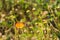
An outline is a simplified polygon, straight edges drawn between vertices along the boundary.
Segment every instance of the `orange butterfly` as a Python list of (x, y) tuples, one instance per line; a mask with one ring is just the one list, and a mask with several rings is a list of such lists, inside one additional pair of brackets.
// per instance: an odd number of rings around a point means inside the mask
[(16, 28), (23, 28), (24, 27), (24, 23), (22, 22), (18, 22), (15, 24)]

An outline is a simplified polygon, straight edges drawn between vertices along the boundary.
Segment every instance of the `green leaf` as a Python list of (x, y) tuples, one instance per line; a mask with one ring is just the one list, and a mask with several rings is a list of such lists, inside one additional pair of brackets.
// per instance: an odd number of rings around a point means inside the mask
[(60, 16), (60, 12), (55, 13), (59, 16)]
[(32, 13), (35, 15), (39, 15), (39, 10), (37, 10)]
[(26, 4), (25, 4), (25, 9), (30, 5)]
[(14, 24), (13, 23), (12, 21), (8, 21), (7, 23), (7, 27), (11, 28), (10, 27)]
[(4, 21), (2, 23), (3, 26), (6, 26), (7, 23)]
[(10, 40), (10, 39), (9, 35), (6, 40)]
[(40, 4), (41, 0), (36, 0), (37, 3)]
[(21, 3), (24, 3), (24, 0), (20, 0)]
[(2, 7), (2, 1), (0, 1), (0, 10)]

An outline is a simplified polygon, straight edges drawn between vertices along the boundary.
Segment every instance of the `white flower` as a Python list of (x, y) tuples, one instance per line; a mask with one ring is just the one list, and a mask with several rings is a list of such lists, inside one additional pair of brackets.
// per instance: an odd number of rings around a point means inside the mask
[(36, 8), (32, 8), (32, 10), (36, 10)]
[(29, 10), (26, 11), (27, 13), (31, 11)]
[(1, 14), (1, 17), (5, 17), (5, 14)]

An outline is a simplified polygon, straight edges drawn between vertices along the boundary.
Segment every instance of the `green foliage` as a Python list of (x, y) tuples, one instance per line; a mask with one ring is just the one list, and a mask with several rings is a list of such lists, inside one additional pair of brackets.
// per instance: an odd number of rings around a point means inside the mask
[[(3, 3), (2, 0), (0, 0), (0, 26), (2, 27), (2, 31), (5, 27), (4, 33), (6, 30), (5, 36), (7, 36), (7, 38), (5, 39), (10, 40), (12, 35), (13, 39), (16, 40), (21, 40), (19, 39), (24, 40), (26, 40), (24, 39), (29, 40), (49, 40), (50, 38), (50, 33), (52, 36), (52, 40), (57, 40), (54, 38), (60, 38), (60, 0), (4, 0), (6, 1), (3, 0)], [(25, 26), (23, 27), (25, 28), (20, 29), (15, 27), (15, 26), (17, 22), (23, 22)], [(12, 33), (14, 32), (10, 30), (12, 29), (10, 28), (15, 28), (13, 29), (15, 33), (14, 36)], [(8, 34), (11, 35), (11, 36), (8, 36)], [(6, 15), (1, 15), (4, 14)], [(0, 30), (1, 32), (1, 28)]]

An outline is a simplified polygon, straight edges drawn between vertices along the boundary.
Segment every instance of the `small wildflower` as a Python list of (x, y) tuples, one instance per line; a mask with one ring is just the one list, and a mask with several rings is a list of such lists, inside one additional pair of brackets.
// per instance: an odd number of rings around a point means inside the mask
[(36, 10), (36, 8), (32, 8), (32, 10)]
[(20, 22), (17, 22), (15, 26), (17, 27), (15, 28), (23, 28), (24, 27), (24, 23)]
[(42, 14), (44, 16), (48, 14), (48, 11), (43, 11)]
[(47, 30), (45, 30), (47, 29), (43, 30), (44, 34), (47, 34)]
[(47, 20), (44, 19), (43, 22), (46, 23), (47, 23)]
[(10, 11), (10, 14), (12, 14), (12, 11)]
[(18, 11), (18, 9), (15, 9), (15, 11)]
[(31, 28), (33, 28), (33, 26), (28, 27)]
[(14, 40), (12, 37), (11, 40)]
[(5, 14), (1, 14), (1, 17), (5, 17)]
[(31, 11), (29, 10), (26, 11), (27, 13)]
[(26, 28), (24, 31), (25, 32), (27, 32)]

